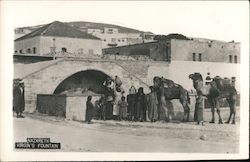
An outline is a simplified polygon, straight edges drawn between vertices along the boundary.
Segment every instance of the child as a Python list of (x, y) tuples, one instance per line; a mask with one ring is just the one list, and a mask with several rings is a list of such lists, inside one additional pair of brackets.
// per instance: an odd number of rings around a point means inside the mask
[(125, 98), (123, 95), (122, 97), (118, 104), (120, 109), (120, 116), (121, 120), (126, 120), (127, 118), (127, 108), (128, 104), (125, 100)]

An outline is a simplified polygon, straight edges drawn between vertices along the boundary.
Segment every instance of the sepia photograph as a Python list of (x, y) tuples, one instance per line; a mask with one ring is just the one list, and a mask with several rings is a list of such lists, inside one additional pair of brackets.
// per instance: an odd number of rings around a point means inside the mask
[(1, 160), (5, 161), (50, 160), (100, 160), (170, 160), (249, 159), (249, 3), (245, 1), (94, 1), (62, 1), (0, 1), (1, 23), (1, 119)]

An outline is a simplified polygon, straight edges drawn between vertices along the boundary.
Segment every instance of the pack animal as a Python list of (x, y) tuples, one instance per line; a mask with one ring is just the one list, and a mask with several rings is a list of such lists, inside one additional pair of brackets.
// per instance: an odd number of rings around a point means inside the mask
[(212, 82), (205, 86), (203, 84), (203, 79), (201, 74), (199, 73), (194, 73), (189, 75), (189, 78), (193, 80), (193, 86), (196, 90), (198, 95), (206, 96), (209, 102), (212, 107), (212, 119), (209, 123), (215, 123), (214, 113), (216, 108), (219, 119), (219, 124), (223, 124), (223, 122), (221, 118), (220, 111), (219, 100), (226, 98), (230, 108), (230, 114), (228, 119), (226, 123), (230, 123), (231, 117), (233, 117), (232, 120), (232, 124), (235, 124), (236, 106), (237, 92), (234, 86), (231, 84), (229, 79), (223, 79), (219, 77), (215, 77), (212, 81)]
[[(189, 118), (190, 108), (188, 104), (190, 104), (190, 100), (189, 95), (187, 90), (185, 89), (180, 85), (175, 83), (171, 80), (169, 80), (165, 78), (156, 76), (153, 79), (154, 86), (157, 92), (161, 106), (164, 108), (167, 117), (168, 113), (167, 115), (168, 110), (165, 102), (173, 99), (179, 99), (179, 100), (182, 105), (184, 110), (184, 114), (183, 121), (189, 121)], [(169, 120), (168, 118), (167, 120)]]

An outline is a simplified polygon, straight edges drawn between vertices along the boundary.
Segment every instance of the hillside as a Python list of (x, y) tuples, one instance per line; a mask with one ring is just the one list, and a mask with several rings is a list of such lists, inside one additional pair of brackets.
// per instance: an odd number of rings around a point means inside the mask
[[(142, 31), (135, 29), (125, 27), (111, 24), (101, 23), (90, 22), (82, 21), (75, 21), (73, 22), (64, 22), (67, 24), (78, 29), (83, 28), (81, 29), (86, 28), (93, 28), (97, 29), (110, 28), (118, 28), (119, 33), (140, 33), (145, 31)], [(19, 29), (28, 29), (33, 30), (38, 28), (44, 25), (36, 25), (37, 26), (32, 26), (22, 27), (16, 28)], [(152, 32), (147, 32), (150, 33)], [(45, 25), (47, 24), (43, 24)]]
[(101, 23), (88, 22), (82, 21), (78, 21), (76, 22), (68, 22), (67, 24), (76, 28), (84, 27), (89, 28), (103, 29), (104, 28), (118, 28), (118, 31), (121, 33), (136, 33), (140, 32), (138, 33), (144, 32), (139, 30), (134, 29), (121, 26), (111, 24)]

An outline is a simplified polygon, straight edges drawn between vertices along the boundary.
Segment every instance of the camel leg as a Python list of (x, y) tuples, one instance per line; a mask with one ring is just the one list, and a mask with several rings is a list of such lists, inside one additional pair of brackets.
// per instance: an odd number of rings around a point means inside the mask
[(232, 112), (233, 117), (232, 124), (233, 124), (237, 123), (235, 122), (236, 110), (236, 98), (237, 97), (233, 98), (232, 103), (232, 108), (229, 108), (233, 110), (231, 110)]
[(185, 106), (184, 110), (186, 113), (186, 120), (188, 123), (189, 119), (190, 109), (187, 103), (185, 103), (184, 106)]
[(165, 114), (166, 121), (169, 122), (169, 114), (168, 116), (169, 113), (168, 112), (166, 100), (164, 96), (162, 97), (161, 98), (161, 105), (164, 110)]
[(223, 124), (223, 123), (220, 113), (220, 109), (218, 100), (215, 100), (216, 109), (219, 119), (219, 124)]
[(228, 105), (229, 103), (230, 110), (230, 114), (228, 119), (226, 123), (229, 124), (231, 119), (232, 113), (233, 115), (233, 112), (232, 107), (233, 109), (232, 105), (233, 106), (231, 101), (229, 100), (231, 99), (227, 99)]
[(208, 99), (212, 107), (211, 109), (212, 117), (211, 121), (208, 123), (215, 123), (214, 112), (215, 114), (215, 104), (213, 100), (212, 99)]
[(232, 114), (232, 110), (230, 108), (230, 114), (228, 120), (224, 123), (229, 124), (231, 119)]
[(180, 100), (181, 105), (182, 104), (184, 111), (183, 121), (182, 119), (183, 122), (187, 121), (188, 122), (189, 121), (189, 117), (190, 109), (188, 105), (187, 101)]

